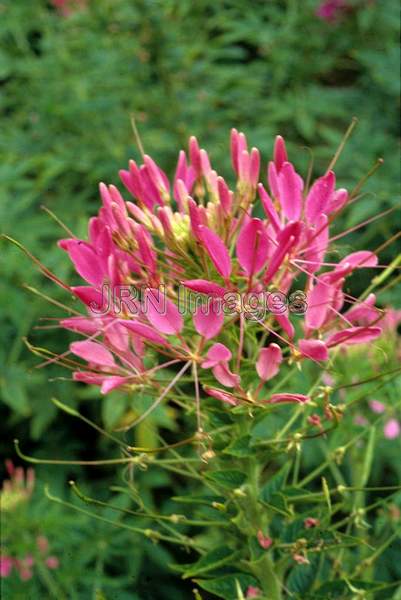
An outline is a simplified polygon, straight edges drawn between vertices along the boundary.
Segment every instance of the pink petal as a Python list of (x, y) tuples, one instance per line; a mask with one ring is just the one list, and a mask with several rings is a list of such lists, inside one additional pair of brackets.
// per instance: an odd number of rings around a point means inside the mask
[(182, 149), (179, 153), (179, 156), (175, 175), (174, 182), (174, 199), (178, 202), (180, 194), (179, 193), (177, 184), (180, 179), (185, 186), (187, 190), (191, 190), (195, 177), (195, 172), (193, 167), (188, 167), (187, 163), (186, 154)]
[(378, 309), (375, 308), (376, 296), (372, 292), (364, 301), (354, 305), (354, 306), (345, 313), (347, 320), (354, 324), (364, 325), (368, 325), (377, 319), (379, 315)]
[(196, 279), (194, 280), (190, 280), (182, 281), (182, 284), (193, 291), (210, 296), (224, 297), (228, 290), (212, 282), (206, 280), (200, 279)]
[(302, 354), (308, 358), (318, 361), (326, 361), (329, 357), (327, 348), (324, 342), (320, 340), (305, 339), (301, 339), (299, 342), (299, 348)]
[(275, 199), (279, 199), (279, 186), (278, 173), (275, 165), (273, 161), (269, 161), (268, 168), (267, 177), (270, 190), (271, 193)]
[(220, 343), (214, 343), (211, 347), (207, 353), (205, 362), (204, 360), (201, 364), (202, 368), (210, 368), (214, 366), (218, 363), (224, 361), (224, 362), (228, 361), (232, 358), (232, 354), (230, 350), (224, 345)]
[(384, 435), (386, 438), (391, 440), (396, 438), (400, 435), (401, 429), (400, 422), (396, 419), (393, 418), (386, 422), (386, 423), (384, 427)]
[(180, 333), (183, 327), (183, 319), (175, 304), (165, 296), (164, 292), (150, 288), (146, 292), (146, 300), (144, 312), (152, 325), (159, 331), (166, 334), (176, 334)]
[(70, 350), (72, 353), (89, 362), (97, 365), (112, 368), (116, 366), (113, 356), (109, 350), (105, 348), (102, 344), (88, 340), (84, 341), (74, 342), (70, 345)]
[(192, 233), (196, 239), (200, 240), (201, 231), (201, 227), (203, 223), (202, 217), (200, 209), (193, 199), (189, 197), (188, 202), (188, 207), (191, 226)]
[(300, 218), (302, 206), (302, 186), (299, 177), (291, 163), (285, 162), (282, 166), (281, 170), (278, 176), (279, 196), (280, 203), (282, 207), (284, 215), (290, 220), (296, 221)]
[(378, 263), (378, 258), (373, 252), (367, 251), (357, 251), (347, 256), (340, 261), (337, 268), (347, 264), (353, 269), (357, 268), (370, 267), (375, 267)]
[(144, 157), (144, 161), (146, 169), (156, 188), (164, 193), (169, 194), (169, 181), (166, 175), (157, 165), (151, 157), (145, 154)]
[(341, 188), (333, 193), (330, 200), (327, 208), (325, 213), (329, 214), (333, 212), (337, 212), (342, 209), (342, 207), (348, 202), (349, 195), (347, 190)]
[(264, 381), (266, 381), (272, 378), (279, 372), (279, 368), (282, 361), (282, 354), (281, 349), (276, 343), (271, 343), (267, 348), (263, 348), (260, 350), (258, 358), (256, 364), (256, 370), (260, 378)]
[(252, 148), (250, 156), (249, 181), (253, 188), (256, 188), (258, 181), (259, 177), (260, 165), (260, 154), (258, 149)]
[(322, 214), (317, 218), (315, 227), (310, 228), (307, 234), (307, 246), (307, 250), (302, 258), (306, 261), (310, 263), (301, 263), (302, 268), (311, 273), (313, 273), (320, 269), (327, 250), (329, 238), (329, 233), (328, 218), (326, 214)]
[(108, 300), (109, 299), (105, 298), (102, 292), (98, 291), (92, 287), (86, 286), (74, 286), (76, 287), (71, 287), (71, 291), (93, 312), (99, 314), (103, 312), (107, 306)]
[(374, 413), (380, 414), (384, 412), (386, 408), (384, 404), (381, 402), (376, 400), (373, 400), (369, 401), (369, 406)]
[(90, 336), (97, 333), (101, 331), (102, 326), (98, 319), (93, 319), (82, 317), (71, 317), (60, 321), (60, 326), (66, 329), (80, 333)]
[(375, 339), (381, 335), (382, 331), (381, 327), (351, 327), (330, 336), (326, 343), (329, 348), (340, 344), (351, 345), (363, 343), (367, 343)]
[(273, 158), (274, 156), (274, 161), (277, 171), (279, 172), (284, 163), (288, 161), (288, 158), (286, 149), (285, 142), (282, 136), (278, 135), (275, 140)]
[(279, 394), (274, 394), (265, 402), (274, 404), (279, 403), (307, 403), (310, 399), (309, 397), (302, 394), (282, 393), (277, 393)]
[(235, 387), (239, 385), (240, 379), (239, 375), (232, 373), (226, 363), (220, 363), (215, 365), (212, 369), (213, 374), (219, 383), (227, 387)]
[(308, 305), (305, 317), (305, 324), (307, 329), (311, 329), (313, 330), (318, 329), (322, 326), (326, 319), (327, 314), (332, 301), (335, 288), (324, 281), (318, 280), (317, 283), (309, 294), (307, 300)]
[(224, 323), (224, 314), (221, 306), (216, 302), (209, 303), (208, 301), (207, 306), (198, 306), (193, 316), (193, 320), (196, 331), (207, 340), (211, 339), (219, 333)]
[(207, 179), (209, 178), (212, 171), (212, 170), (209, 157), (207, 152), (203, 149), (200, 150), (200, 155), (201, 167), (203, 176)]
[(223, 211), (226, 216), (230, 215), (232, 206), (233, 196), (228, 187), (226, 183), (222, 177), (218, 177), (217, 181), (218, 187), (218, 192), (220, 201)]
[(136, 224), (134, 227), (135, 238), (137, 242), (140, 259), (144, 266), (153, 274), (156, 270), (156, 255), (152, 247), (148, 236), (147, 231), (143, 225)]
[(273, 543), (273, 540), (269, 537), (264, 535), (262, 531), (260, 529), (257, 533), (257, 537), (259, 544), (263, 549), (267, 549), (270, 548)]
[(290, 339), (294, 339), (293, 338), (295, 334), (295, 330), (294, 327), (289, 319), (288, 314), (288, 310), (282, 314), (274, 313), (272, 313), (275, 319), (279, 324), (280, 326)]
[(127, 383), (128, 379), (127, 377), (115, 376), (111, 376), (113, 377), (109, 377), (105, 378), (101, 386), (101, 393), (105, 395), (117, 388), (120, 387), (126, 383)]
[(73, 380), (76, 381), (92, 385), (102, 385), (102, 384), (106, 377), (105, 375), (98, 374), (90, 372), (84, 371), (77, 371), (73, 373)]
[(268, 219), (276, 233), (281, 230), (281, 224), (276, 210), (270, 197), (265, 189), (261, 183), (258, 186), (258, 190), (261, 202), (265, 213)]
[(274, 252), (271, 258), (268, 268), (264, 277), (263, 282), (266, 284), (270, 283), (270, 282), (281, 266), (287, 253), (291, 250), (294, 245), (295, 237), (291, 237), (284, 243), (279, 245)]
[(260, 219), (253, 218), (241, 228), (236, 245), (236, 251), (239, 262), (244, 271), (250, 276), (261, 270), (267, 261), (269, 250), (269, 241), (264, 224)]
[(234, 395), (228, 392), (216, 388), (212, 388), (204, 385), (204, 390), (206, 394), (224, 402), (231, 405), (236, 406), (238, 403), (238, 401)]
[(225, 279), (229, 279), (231, 272), (231, 260), (228, 251), (223, 242), (215, 233), (205, 226), (201, 225), (199, 228), (201, 242), (202, 242), (214, 265), (219, 274)]
[(139, 170), (133, 160), (132, 172), (125, 170), (120, 170), (119, 173), (120, 178), (123, 184), (133, 197), (139, 199), (137, 200), (142, 200), (143, 196), (143, 191), (140, 177)]
[(331, 197), (335, 188), (335, 175), (333, 171), (330, 171), (315, 181), (308, 194), (305, 203), (305, 209), (306, 217), (309, 223), (315, 224), (318, 218), (321, 214), (326, 212)]
[(89, 283), (98, 287), (102, 285), (104, 277), (104, 271), (100, 260), (93, 248), (83, 241), (77, 240), (68, 240), (65, 250), (66, 249), (75, 268), (79, 275)]
[(120, 320), (121, 325), (125, 327), (136, 335), (156, 344), (167, 346), (168, 344), (167, 340), (166, 340), (150, 326), (143, 323), (131, 320)]
[(279, 245), (284, 245), (288, 242), (290, 238), (293, 238), (295, 246), (299, 242), (303, 228), (303, 223), (299, 221), (289, 221), (285, 227), (278, 232), (276, 240)]
[(201, 169), (200, 150), (198, 142), (195, 136), (191, 136), (189, 142), (189, 154), (191, 163), (197, 177), (199, 178), (201, 174)]

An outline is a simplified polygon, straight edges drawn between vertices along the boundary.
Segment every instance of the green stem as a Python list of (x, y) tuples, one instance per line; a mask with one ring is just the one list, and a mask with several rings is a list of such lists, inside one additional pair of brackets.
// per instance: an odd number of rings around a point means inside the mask
[[(264, 593), (269, 600), (281, 600), (281, 583), (274, 568), (271, 551), (267, 550), (260, 560), (253, 562), (251, 569), (260, 582)], [(251, 524), (256, 532), (263, 529), (261, 517), (262, 511), (258, 503), (259, 491), (260, 467), (254, 459), (250, 459), (248, 465), (248, 485), (249, 495), (247, 499), (246, 512)]]

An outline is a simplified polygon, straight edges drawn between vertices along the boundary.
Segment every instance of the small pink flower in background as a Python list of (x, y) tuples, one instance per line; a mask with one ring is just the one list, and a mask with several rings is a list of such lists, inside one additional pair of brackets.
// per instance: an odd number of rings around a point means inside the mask
[(259, 597), (262, 593), (262, 591), (258, 588), (254, 586), (249, 586), (246, 593), (246, 597), (247, 599), (251, 598), (255, 598)]
[(316, 15), (323, 20), (330, 23), (337, 21), (346, 7), (346, 3), (345, 0), (326, 0), (320, 4), (316, 10)]
[(386, 408), (385, 405), (381, 402), (376, 400), (372, 400), (370, 401), (369, 402), (369, 406), (372, 411), (378, 414), (380, 414), (384, 412)]
[(1, 578), (8, 577), (10, 574), (12, 570), (13, 566), (13, 559), (9, 556), (5, 555), (1, 555), (0, 558), (0, 576)]
[(49, 556), (46, 560), (45, 562), (46, 566), (50, 569), (57, 569), (59, 566), (59, 561), (57, 557), (53, 556)]
[(396, 438), (399, 437), (399, 436), (401, 432), (401, 428), (400, 424), (398, 420), (394, 418), (388, 420), (384, 426), (384, 435), (387, 439), (391, 440)]
[(21, 580), (22, 581), (26, 581), (30, 580), (33, 576), (33, 573), (31, 569), (25, 568), (23, 567), (19, 569), (19, 576)]
[(48, 550), (49, 546), (49, 544), (48, 539), (44, 536), (38, 536), (36, 540), (36, 543), (39, 550), (42, 554), (46, 554)]
[(316, 414), (311, 414), (313, 415), (308, 416), (307, 420), (309, 424), (310, 424), (317, 427), (321, 427), (322, 425), (320, 416)]
[(10, 478), (3, 481), (2, 488), (0, 492), (1, 506), (4, 511), (14, 510), (19, 504), (28, 501), (33, 493), (35, 482), (35, 474), (33, 469), (29, 467), (26, 471), (21, 467), (15, 467), (11, 460), (5, 460), (6, 469)]
[(26, 568), (30, 568), (33, 566), (34, 562), (33, 556), (31, 554), (28, 554), (21, 560), (21, 564)]
[(325, 385), (330, 387), (334, 386), (335, 382), (334, 378), (327, 372), (324, 372), (322, 376), (322, 380)]
[(73, 11), (84, 7), (86, 3), (85, 0), (51, 0), (51, 3), (58, 12), (65, 17), (72, 13)]
[(260, 546), (265, 550), (269, 549), (272, 545), (273, 544), (273, 540), (269, 537), (264, 535), (262, 531), (260, 529), (257, 534), (257, 538)]
[(369, 423), (369, 421), (362, 415), (359, 414), (355, 416), (354, 421), (355, 424), (361, 426), (367, 426)]
[(320, 520), (312, 517), (308, 517), (304, 520), (304, 524), (305, 528), (312, 528), (316, 527), (320, 525)]
[(293, 559), (296, 560), (294, 561), (301, 565), (304, 564), (310, 564), (310, 562), (307, 557), (301, 554), (297, 553), (293, 555)]

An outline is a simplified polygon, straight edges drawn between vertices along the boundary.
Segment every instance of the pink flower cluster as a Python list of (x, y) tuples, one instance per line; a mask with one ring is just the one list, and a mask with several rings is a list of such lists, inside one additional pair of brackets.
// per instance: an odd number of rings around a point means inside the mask
[[(35, 473), (32, 468), (28, 468), (25, 473), (23, 467), (15, 467), (11, 460), (5, 460), (6, 470), (10, 478), (3, 481), (0, 497), (1, 509), (10, 518), (13, 511), (17, 510), (21, 504), (29, 501), (33, 492), (35, 483)], [(32, 554), (27, 554), (21, 558), (17, 558), (8, 552), (2, 547), (0, 554), (0, 578), (8, 577), (14, 569), (18, 572), (20, 579), (24, 581), (31, 579), (33, 575), (33, 568), (36, 560)], [(50, 569), (56, 569), (59, 564), (57, 557), (48, 554), (49, 547), (49, 543), (46, 537), (42, 536), (38, 536), (36, 540), (36, 546), (40, 556), (46, 566)], [(3, 535), (2, 540), (2, 544), (6, 542)]]
[[(22, 581), (27, 581), (33, 577), (33, 570), (35, 563), (35, 559), (30, 553), (21, 558), (16, 558), (6, 554), (0, 554), (0, 577), (3, 578), (10, 576), (14, 568), (15, 568), (18, 573), (19, 577)], [(39, 552), (44, 563), (49, 569), (53, 570), (59, 568), (59, 561), (57, 557), (52, 555), (47, 555), (49, 546), (47, 538), (43, 536), (39, 536), (36, 541)]]
[(35, 473), (32, 468), (28, 468), (25, 473), (23, 467), (15, 467), (12, 461), (8, 459), (5, 462), (6, 469), (10, 479), (4, 479), (0, 494), (2, 510), (7, 511), (12, 510), (22, 502), (25, 502), (29, 500), (33, 492), (35, 484)]
[(346, 8), (346, 4), (345, 0), (326, 0), (320, 4), (316, 10), (316, 15), (323, 20), (332, 23), (338, 20), (338, 19)]
[[(200, 148), (196, 137), (190, 138), (188, 154), (181, 149), (173, 183), (149, 155), (144, 155), (142, 165), (130, 160), (128, 170), (120, 171), (120, 179), (133, 200), (126, 201), (114, 185), (99, 184), (102, 203), (98, 216), (89, 220), (88, 240), (73, 238), (61, 240), (58, 245), (68, 254), (84, 284), (68, 288), (85, 306), (86, 314), (63, 319), (61, 326), (82, 335), (85, 339), (71, 344), (70, 352), (87, 363), (74, 370), (74, 380), (99, 386), (104, 395), (116, 388), (135, 389), (152, 383), (157, 370), (167, 365), (183, 362), (193, 364), (207, 394), (233, 405), (243, 401), (280, 402), (306, 402), (308, 398), (299, 394), (282, 393), (260, 400), (258, 396), (267, 381), (276, 376), (283, 363), (311, 360), (321, 365), (330, 359), (331, 349), (374, 341), (382, 332), (378, 324), (383, 312), (376, 308), (373, 293), (360, 303), (344, 291), (345, 281), (358, 269), (376, 267), (378, 258), (370, 251), (352, 252), (337, 262), (324, 262), (331, 251), (330, 226), (351, 199), (346, 189), (337, 187), (335, 173), (329, 169), (308, 186), (288, 158), (285, 142), (281, 136), (276, 137), (273, 158), (262, 172), (260, 153), (256, 148), (249, 149), (245, 135), (233, 130), (231, 136), (231, 159), (236, 182), (233, 188), (214, 170), (207, 152)], [(290, 310), (250, 323), (241, 310), (227, 318), (219, 308), (221, 299), (228, 294), (245, 294), (254, 298), (277, 289), (287, 295), (302, 276), (308, 307), (303, 317), (293, 315)], [(110, 306), (100, 316), (99, 309), (106, 306), (101, 287), (106, 284), (115, 288), (134, 286), (146, 289), (146, 309), (135, 299)], [(242, 367), (249, 372), (249, 338), (255, 341), (254, 328), (264, 334), (268, 344), (257, 354), (256, 371), (260, 382), (256, 391), (241, 388)], [(208, 311), (199, 305), (193, 315), (182, 315), (177, 306), (177, 287), (182, 286), (208, 301)], [(167, 297), (162, 310), (158, 291), (163, 285)], [(146, 356), (155, 356), (155, 350), (160, 362), (150, 368)], [(215, 388), (214, 381), (231, 390)]]
[(51, 3), (54, 7), (62, 16), (66, 17), (71, 14), (75, 10), (85, 7), (86, 3), (86, 0), (51, 0)]

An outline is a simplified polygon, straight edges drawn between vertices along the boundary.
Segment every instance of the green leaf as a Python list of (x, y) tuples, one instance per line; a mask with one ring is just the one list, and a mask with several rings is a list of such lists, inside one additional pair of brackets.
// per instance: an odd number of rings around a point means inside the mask
[(249, 586), (257, 586), (258, 584), (255, 578), (249, 575), (242, 573), (235, 573), (233, 574), (227, 575), (213, 579), (205, 580), (194, 580), (196, 584), (200, 586), (203, 589), (225, 600), (233, 600), (237, 594), (237, 590), (236, 579), (242, 591), (246, 591)]
[(124, 414), (127, 406), (127, 397), (117, 392), (115, 394), (111, 393), (105, 396), (105, 397), (102, 401), (102, 416), (105, 427), (107, 430), (111, 430), (120, 420)]
[(306, 593), (311, 587), (316, 577), (319, 558), (316, 556), (310, 559), (310, 565), (298, 565), (294, 566), (289, 575), (286, 584), (286, 586), (290, 592), (295, 592), (301, 594)]
[(234, 439), (223, 451), (223, 453), (233, 456), (242, 458), (243, 457), (248, 457), (253, 455), (255, 451), (250, 447), (251, 436), (247, 435)]
[(290, 463), (286, 462), (283, 466), (276, 474), (272, 476), (262, 488), (260, 492), (260, 498), (263, 502), (268, 503), (276, 492), (281, 491), (284, 487), (291, 467)]
[(15, 366), (11, 366), (8, 370), (5, 378), (0, 381), (4, 402), (19, 415), (26, 417), (30, 416), (31, 412), (31, 408), (26, 389), (24, 386), (24, 382), (26, 375), (22, 368)]
[(246, 478), (245, 474), (241, 471), (232, 469), (232, 470), (226, 469), (228, 470), (220, 470), (207, 473), (205, 475), (206, 478), (226, 488), (233, 489), (241, 486), (245, 482)]
[[(345, 594), (350, 592), (349, 586), (345, 580), (338, 580), (336, 581), (330, 581), (325, 583), (316, 590), (310, 598), (322, 600), (336, 600)], [(348, 580), (349, 584), (358, 589), (364, 589), (368, 590), (381, 587), (380, 582), (367, 582), (356, 580)]]
[(240, 553), (238, 551), (234, 551), (226, 546), (220, 546), (203, 555), (199, 560), (188, 568), (183, 576), (184, 579), (189, 578), (207, 573), (235, 561), (238, 557)]
[(282, 493), (273, 493), (269, 501), (264, 503), (274, 511), (279, 513), (285, 516), (290, 516), (291, 512), (288, 509), (286, 499)]

